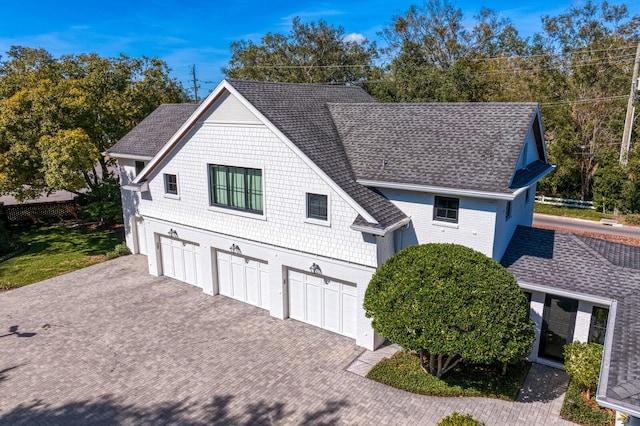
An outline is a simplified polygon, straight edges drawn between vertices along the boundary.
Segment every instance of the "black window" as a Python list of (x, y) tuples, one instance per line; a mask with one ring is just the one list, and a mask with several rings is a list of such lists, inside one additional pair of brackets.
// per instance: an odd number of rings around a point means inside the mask
[(164, 174), (164, 178), (165, 192), (167, 194), (177, 195), (178, 193), (178, 189), (177, 176), (174, 174)]
[(210, 192), (210, 201), (211, 205), (224, 207), (256, 213), (263, 213), (262, 177), (262, 171), (258, 169), (236, 167), (217, 165), (209, 165)]
[(455, 223), (459, 222), (458, 221), (459, 199), (455, 198), (452, 198), (436, 196), (435, 199), (434, 212), (433, 219), (436, 220), (445, 221)]
[(507, 201), (506, 207), (505, 216), (507, 219), (511, 217), (512, 206), (512, 202), (511, 201)]
[(598, 307), (594, 306), (592, 312), (591, 323), (589, 335), (589, 342), (593, 342), (601, 344), (604, 344), (605, 337), (609, 311), (607, 308)]
[(525, 193), (525, 202), (527, 202), (528, 204), (530, 197), (530, 188), (527, 188), (527, 189)]
[(146, 165), (144, 161), (135, 161), (135, 164), (136, 176), (144, 169), (145, 165)]
[(326, 221), (328, 217), (328, 199), (327, 195), (307, 193), (307, 218)]
[(532, 293), (530, 292), (525, 291), (523, 293), (525, 294), (527, 301), (528, 315), (530, 318), (530, 310), (532, 297)]

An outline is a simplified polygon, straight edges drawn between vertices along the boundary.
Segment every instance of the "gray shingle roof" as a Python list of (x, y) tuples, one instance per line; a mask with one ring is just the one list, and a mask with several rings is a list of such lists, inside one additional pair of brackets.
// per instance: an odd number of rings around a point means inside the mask
[(613, 242), (565, 233), (519, 226), (516, 231), (501, 262), (519, 281), (616, 300), (617, 306), (614, 328), (606, 333), (613, 333), (609, 365), (605, 366), (606, 378), (601, 378), (601, 383), (606, 381), (606, 388), (599, 391), (610, 401), (640, 411), (640, 314), (640, 248)]
[(165, 104), (161, 105), (135, 127), (106, 152), (109, 154), (120, 154), (153, 157), (169, 140), (176, 132), (187, 120), (197, 108), (197, 104)]
[(357, 179), (505, 193), (512, 192), (509, 186), (525, 139), (537, 110), (537, 103), (439, 103), (417, 104), (352, 104), (331, 104), (329, 108)]
[[(372, 226), (377, 229), (383, 229), (405, 219), (406, 215), (381, 195), (357, 183), (353, 174), (352, 169), (329, 112), (328, 103), (345, 103), (350, 102), (365, 103), (369, 105), (375, 104), (375, 100), (359, 87), (350, 87), (334, 85), (295, 84), (236, 80), (228, 80), (230, 84), (284, 134), (310, 159), (361, 206), (379, 222), (380, 226)], [(355, 224), (362, 226), (371, 226), (363, 218), (359, 217)]]

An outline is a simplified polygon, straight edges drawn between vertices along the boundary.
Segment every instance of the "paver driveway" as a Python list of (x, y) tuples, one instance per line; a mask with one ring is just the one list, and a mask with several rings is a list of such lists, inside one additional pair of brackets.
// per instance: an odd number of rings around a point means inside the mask
[(196, 425), (229, 424), (435, 424), (442, 417), (456, 410), (470, 413), (489, 424), (560, 424), (557, 401), (550, 404), (537, 400), (513, 403), (481, 398), (440, 398), (419, 396), (386, 387), (344, 370), (362, 351), (349, 339), (291, 320), (271, 319), (267, 312), (220, 296), (205, 296), (199, 289), (164, 277), (158, 278), (147, 275), (145, 256), (127, 256), (47, 281), (0, 294), (0, 424), (179, 424)]

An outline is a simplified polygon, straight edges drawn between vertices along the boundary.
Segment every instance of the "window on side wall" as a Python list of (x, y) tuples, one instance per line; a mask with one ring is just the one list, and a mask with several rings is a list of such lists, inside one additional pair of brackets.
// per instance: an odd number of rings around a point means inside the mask
[(434, 210), (433, 219), (439, 221), (443, 221), (453, 223), (458, 223), (459, 199), (447, 197), (435, 196), (434, 206)]
[(307, 219), (322, 221), (328, 221), (328, 196), (322, 194), (306, 193), (306, 215)]
[(528, 203), (530, 199), (530, 188), (527, 188), (525, 194), (525, 202)]
[(512, 209), (512, 201), (507, 201), (505, 212), (505, 218), (508, 219), (511, 217)]
[(140, 173), (144, 168), (146, 164), (144, 161), (135, 161), (135, 168), (136, 176), (140, 174)]
[(261, 214), (263, 213), (262, 170), (256, 169), (218, 165), (209, 165), (210, 194), (210, 204), (214, 206), (227, 208)]
[(165, 194), (174, 195), (178, 195), (178, 188), (177, 175), (173, 174), (164, 174), (164, 180)]
[(591, 324), (589, 334), (589, 342), (593, 342), (601, 344), (604, 344), (609, 311), (607, 308), (605, 308), (594, 306), (592, 311)]

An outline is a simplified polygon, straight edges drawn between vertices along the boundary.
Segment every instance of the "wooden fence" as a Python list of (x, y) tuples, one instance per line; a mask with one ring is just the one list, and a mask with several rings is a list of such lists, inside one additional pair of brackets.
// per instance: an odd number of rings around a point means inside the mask
[(595, 209), (592, 201), (584, 201), (580, 200), (549, 197), (543, 195), (535, 197), (535, 202), (542, 204), (546, 204), (551, 205), (585, 209)]

